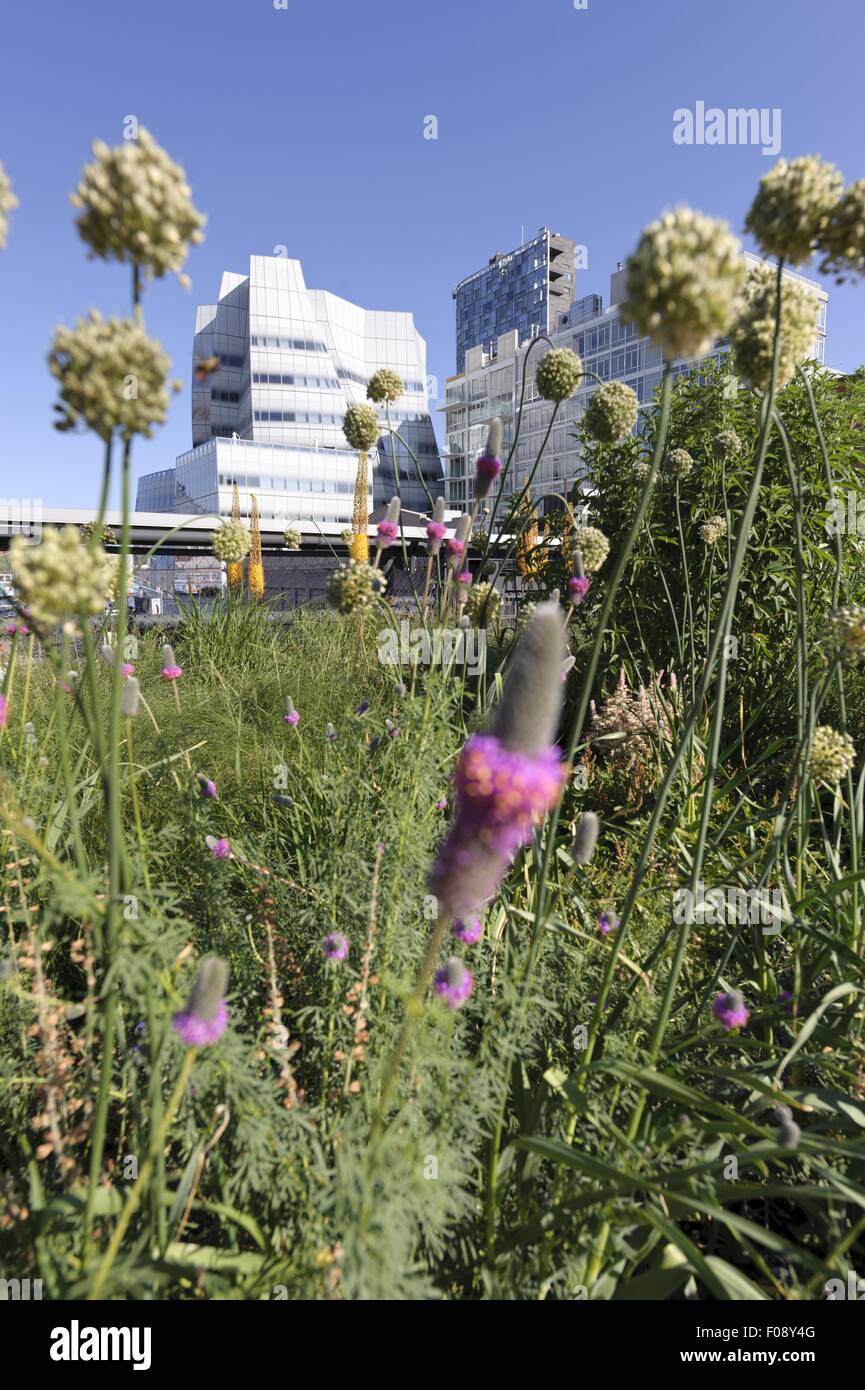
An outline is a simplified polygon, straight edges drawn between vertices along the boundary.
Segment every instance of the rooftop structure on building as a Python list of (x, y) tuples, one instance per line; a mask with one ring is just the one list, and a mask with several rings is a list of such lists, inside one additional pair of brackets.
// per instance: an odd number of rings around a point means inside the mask
[[(472, 505), (475, 460), (483, 448), (489, 423), (496, 415), (503, 421), (503, 457), (511, 447), (525, 372), (525, 402), (517, 447), (506, 490), (522, 490), (537, 457), (551, 420), (552, 405), (537, 395), (534, 372), (547, 347), (532, 344), (534, 335), (510, 328), (489, 345), (478, 343), (465, 350), (465, 370), (447, 381), (445, 394), (446, 440), (445, 461), (447, 506), (466, 510)], [(576, 300), (558, 314), (549, 334), (553, 346), (571, 348), (581, 355), (587, 381), (559, 409), (542, 458), (531, 484), (532, 497), (549, 509), (549, 494), (570, 494), (577, 483), (589, 485), (574, 429), (598, 384), (589, 373), (602, 380), (623, 380), (635, 391), (642, 410), (651, 403), (663, 373), (662, 353), (623, 316), (619, 307), (624, 295), (625, 270), (620, 263), (610, 278), (610, 305), (605, 309), (601, 296), (593, 293)], [(828, 294), (818, 283), (791, 271), (784, 271), (814, 293), (819, 302), (818, 329), (812, 355), (818, 362), (824, 362)], [(729, 343), (719, 339), (707, 356), (719, 363), (729, 351)], [(706, 358), (675, 362), (676, 375), (686, 374)], [(746, 252), (750, 264), (760, 259)]]
[(404, 382), (404, 394), (390, 405), (390, 422), (401, 438), (393, 438), (398, 485), (382, 407), (383, 433), (370, 459), (368, 505), (372, 514), (398, 490), (407, 511), (424, 511), (443, 490), (442, 467), (429, 411), (425, 345), (410, 312), (367, 310), (327, 291), (307, 288), (300, 262), (286, 257), (250, 256), (248, 274), (223, 272), (217, 302), (197, 308), (193, 349), (192, 448), (178, 457), (175, 467), (140, 478), (136, 503), (138, 510), (230, 515), (234, 483), (238, 485), (242, 513), (248, 517), (254, 495), (263, 520), (351, 524), (358, 457), (341, 432), (347, 406), (366, 401), (367, 381), (381, 367), (393, 368)]
[(560, 314), (574, 298), (576, 243), (542, 227), (533, 238), (507, 253), (495, 252), (486, 266), (461, 280), (452, 291), (456, 304), (456, 365), (459, 372), (464, 369), (466, 351), (479, 345), (492, 352), (499, 335), (514, 331), (521, 341), (551, 330)]

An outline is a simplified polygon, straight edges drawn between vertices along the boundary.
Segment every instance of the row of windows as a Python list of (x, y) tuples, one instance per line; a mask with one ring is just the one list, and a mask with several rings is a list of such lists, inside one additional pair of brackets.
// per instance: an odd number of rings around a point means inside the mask
[(215, 401), (237, 404), (240, 397), (239, 392), (212, 388), (210, 394), (210, 400)]
[(252, 383), (257, 384), (283, 385), (324, 389), (339, 389), (339, 381), (334, 378), (283, 373), (252, 372)]
[(332, 494), (353, 494), (355, 486), (353, 482), (324, 479), (281, 478), (247, 474), (239, 477), (219, 474), (219, 484), (223, 487), (229, 487), (235, 484), (246, 489), (262, 488), (268, 491), (285, 491), (295, 493)]
[[(367, 386), (369, 378), (352, 371), (350, 369), (339, 367), (338, 372), (340, 379), (351, 381), (359, 385)], [(419, 381), (403, 381), (405, 392), (411, 392), (415, 393), (424, 391), (424, 383)]]
[(252, 335), (250, 341), (251, 347), (271, 348), (301, 351), (324, 352), (328, 350), (326, 344), (314, 340), (298, 338), (287, 338), (268, 336)]
[(254, 410), (254, 421), (269, 422), (341, 425), (343, 421), (343, 416), (330, 413), (320, 413), (272, 410), (268, 411)]

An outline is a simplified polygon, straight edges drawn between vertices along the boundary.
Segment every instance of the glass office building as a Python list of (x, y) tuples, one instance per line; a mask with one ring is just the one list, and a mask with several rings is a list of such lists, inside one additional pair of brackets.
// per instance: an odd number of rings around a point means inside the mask
[[(392, 367), (404, 381), (404, 394), (390, 406), (390, 421), (402, 438), (394, 442), (399, 488), (405, 510), (428, 511), (429, 503), (417, 466), (432, 497), (443, 494), (443, 475), (428, 403), (425, 342), (417, 332), (410, 312), (369, 311), (330, 293), (306, 288), (300, 262), (284, 257), (251, 256), (248, 275), (224, 272), (217, 302), (197, 309), (193, 350), (192, 449), (178, 457), (175, 468), (142, 477), (138, 484), (136, 509), (230, 514), (234, 482), (238, 484), (243, 515), (248, 515), (255, 494), (263, 519), (351, 523), (358, 458), (341, 431), (347, 405), (366, 401), (366, 386), (372, 374), (381, 367)], [(397, 492), (390, 440), (384, 433), (370, 459), (369, 508), (378, 509)]]
[[(446, 504), (454, 509), (467, 509), (472, 503), (475, 462), (484, 445), (490, 420), (498, 415), (503, 421), (504, 456), (511, 445), (525, 371), (526, 383), (523, 419), (507, 490), (521, 490), (538, 455), (554, 407), (537, 395), (533, 372), (547, 349), (543, 344), (532, 349), (526, 365), (530, 342), (513, 330), (499, 336), (491, 351), (478, 344), (466, 350), (464, 371), (447, 382), (444, 408), (446, 419)], [(620, 265), (610, 280), (610, 306), (604, 310), (600, 295), (590, 295), (571, 304), (560, 315), (550, 336), (555, 347), (568, 347), (579, 353), (587, 372), (596, 373), (602, 381), (621, 380), (634, 389), (642, 408), (650, 403), (662, 377), (662, 353), (637, 332), (635, 324), (624, 319), (619, 308), (624, 292), (624, 271)], [(548, 493), (567, 494), (576, 481), (587, 481), (574, 431), (597, 384), (592, 380), (561, 406), (530, 490), (535, 500)], [(819, 301), (818, 331), (812, 354), (817, 361), (824, 362), (828, 295), (817, 283), (793, 272), (784, 272), (807, 286)], [(719, 340), (708, 356), (720, 363), (729, 345)], [(691, 372), (701, 359), (676, 362), (676, 374)], [(754, 263), (759, 259), (748, 253), (745, 259)]]
[(517, 333), (520, 341), (548, 331), (555, 325), (559, 311), (564, 311), (574, 297), (576, 243), (551, 232), (542, 227), (535, 237), (508, 253), (496, 252), (486, 267), (463, 279), (452, 291), (456, 304), (456, 363), (458, 372), (464, 371), (466, 351), (479, 345), (492, 352), (499, 335), (512, 331)]

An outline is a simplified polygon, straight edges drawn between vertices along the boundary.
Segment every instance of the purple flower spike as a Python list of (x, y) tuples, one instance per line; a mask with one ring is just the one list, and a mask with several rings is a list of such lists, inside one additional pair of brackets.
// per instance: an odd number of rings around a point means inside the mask
[(568, 591), (572, 602), (576, 604), (582, 603), (588, 591), (590, 584), (590, 579), (585, 576), (572, 576), (568, 582)]
[(378, 545), (382, 547), (387, 547), (396, 539), (399, 533), (399, 526), (394, 522), (386, 519), (378, 522), (377, 529)]
[(477, 915), (497, 890), (517, 849), (530, 840), (534, 827), (558, 800), (567, 772), (553, 741), (558, 725), (561, 700), (559, 673), (563, 647), (563, 624), (557, 603), (540, 603), (517, 647), (491, 731), (470, 736), (460, 755), (454, 777), (458, 811), (428, 876), (429, 890), (438, 898), (440, 910), (457, 919)]
[(474, 980), (473, 976), (458, 958), (452, 957), (446, 961), (445, 965), (436, 972), (434, 986), (436, 992), (452, 1010), (461, 1006), (468, 998), (472, 992)]
[(453, 559), (463, 558), (465, 550), (465, 542), (452, 536), (446, 543), (446, 551), (449, 557)]
[(222, 1035), (228, 1023), (229, 1013), (225, 998), (228, 981), (228, 965), (219, 957), (207, 957), (202, 960), (185, 1009), (175, 1014), (172, 1020), (172, 1026), (187, 1046), (204, 1046), (217, 1042)]
[(447, 529), (443, 522), (432, 521), (427, 524), (426, 533), (428, 540), (435, 549), (437, 551), (445, 537)]
[(747, 1024), (750, 1015), (741, 992), (736, 990), (718, 995), (715, 1000), (712, 1007), (714, 1016), (727, 1032), (743, 1027)]
[(493, 895), (507, 870), (511, 856), (530, 839), (534, 826), (546, 814), (559, 795), (566, 774), (557, 749), (552, 746), (533, 757), (506, 749), (495, 735), (474, 734), (465, 745), (456, 769), (457, 816), (429, 876), (430, 889), (454, 917), (470, 916)]
[(166, 666), (162, 668), (161, 674), (164, 680), (175, 680), (180, 678), (183, 673), (181, 667), (174, 665), (176, 666)]
[(203, 775), (199, 773), (198, 778), (199, 790), (202, 797), (214, 800), (217, 796), (217, 788), (215, 782), (207, 778)]
[(478, 477), (488, 482), (493, 482), (499, 475), (502, 469), (502, 461), (498, 457), (483, 455), (478, 458), (476, 467)]
[(483, 454), (476, 460), (475, 496), (479, 499), (485, 498), (502, 470), (502, 462), (499, 456), (503, 436), (502, 422), (498, 417), (491, 422)]
[(225, 838), (216, 838), (209, 835), (206, 839), (206, 843), (213, 856), (218, 859), (227, 859), (231, 857), (231, 849), (229, 840)]
[(598, 915), (597, 922), (598, 928), (602, 936), (605, 936), (619, 927), (619, 918), (613, 911), (604, 910)]
[(459, 573), (456, 581), (459, 585), (467, 588), (471, 586), (472, 582), (472, 576), (470, 571), (466, 570)]
[(454, 922), (453, 929), (454, 936), (465, 945), (474, 945), (481, 937), (483, 930), (482, 921), (477, 917), (469, 917), (465, 919), (458, 919)]
[(284, 720), (288, 725), (293, 726), (297, 725), (300, 720), (300, 716), (298, 710), (294, 710), (283, 716)]
[(4, 695), (0, 693), (0, 730), (6, 725), (9, 714), (9, 699)]
[(349, 950), (349, 940), (344, 934), (337, 932), (332, 932), (325, 937), (323, 945), (324, 953), (329, 960), (339, 962), (345, 959)]
[(435, 803), (435, 809), (440, 810), (446, 810), (448, 806), (448, 801), (446, 797), (440, 797)]

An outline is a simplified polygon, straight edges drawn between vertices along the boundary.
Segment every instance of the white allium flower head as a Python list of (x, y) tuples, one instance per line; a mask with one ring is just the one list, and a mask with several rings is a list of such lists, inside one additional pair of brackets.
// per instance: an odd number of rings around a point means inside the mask
[(10, 559), (17, 589), (35, 624), (43, 628), (52, 628), (72, 618), (90, 618), (102, 613), (107, 597), (116, 589), (118, 564), (101, 549), (92, 550), (82, 540), (76, 527), (68, 526), (59, 531), (53, 526), (44, 526), (40, 545), (32, 545), (22, 536), (13, 537), (10, 547)]
[(83, 210), (75, 223), (81, 236), (95, 256), (136, 264), (150, 277), (160, 277), (169, 272), (179, 273), (185, 261), (189, 245), (202, 243), (205, 217), (195, 208), (183, 168), (172, 160), (146, 129), (140, 126), (137, 137), (110, 149), (102, 140), (93, 143), (94, 160), (84, 167), (76, 192), (71, 196), (72, 205)]
[(810, 259), (817, 244), (827, 229), (843, 190), (843, 178), (836, 168), (814, 156), (805, 156), (789, 161), (781, 158), (762, 179), (753, 203), (746, 217), (745, 228), (755, 236), (765, 254), (785, 259), (794, 264), (803, 264)]
[[(769, 265), (760, 264), (750, 268), (737, 320), (730, 334), (736, 371), (747, 384), (759, 390), (767, 390), (771, 379), (776, 320), (777, 274)], [(812, 352), (817, 332), (819, 300), (807, 287), (782, 275), (780, 334), (777, 383), (779, 389), (794, 377), (798, 367)]]
[(165, 423), (169, 401), (167, 377), (171, 362), (160, 347), (134, 320), (119, 318), (104, 319), (93, 309), (87, 319), (81, 319), (75, 329), (60, 327), (56, 331), (48, 359), (50, 370), (60, 384), (61, 405), (55, 407), (59, 414), (54, 426), (60, 430), (70, 430), (82, 421), (105, 440), (117, 429), (125, 440), (137, 433), (150, 438), (154, 425)]
[(8, 213), (18, 205), (18, 200), (12, 191), (12, 186), (4, 167), (0, 163), (0, 250), (4, 247), (6, 242), (8, 223)]
[(640, 332), (648, 335), (668, 360), (703, 355), (717, 337), (726, 335), (733, 318), (745, 272), (740, 243), (726, 224), (685, 206), (670, 210), (645, 229), (636, 248), (627, 261), (626, 297), (622, 307), (623, 317), (634, 320)]

